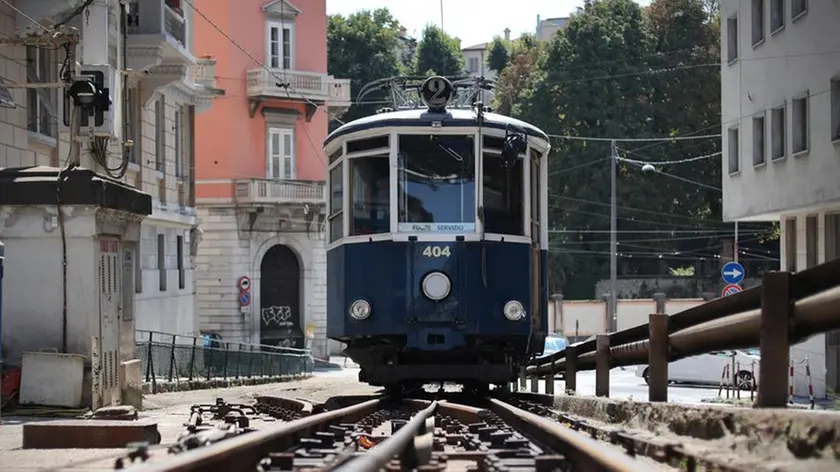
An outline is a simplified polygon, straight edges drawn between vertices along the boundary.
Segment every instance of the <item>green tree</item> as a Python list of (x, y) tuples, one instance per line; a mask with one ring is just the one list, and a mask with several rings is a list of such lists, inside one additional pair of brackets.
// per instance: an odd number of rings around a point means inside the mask
[(497, 36), (493, 40), (489, 48), (487, 62), (488, 68), (500, 74), (508, 64), (510, 59), (510, 42), (502, 38)]
[[(649, 129), (651, 83), (649, 76), (628, 74), (628, 69), (645, 70), (655, 45), (642, 9), (632, 0), (603, 0), (587, 4), (578, 14), (572, 15), (566, 28), (554, 36), (539, 67), (537, 84), (522, 93), (523, 103), (514, 106), (515, 115), (532, 122), (551, 134), (577, 136), (645, 136)], [(608, 203), (610, 198), (609, 143), (577, 140), (556, 140), (549, 162), (549, 224), (557, 231), (552, 238), (551, 281), (553, 290), (564, 290), (569, 297), (593, 297), (592, 287), (608, 270), (608, 235), (578, 231), (609, 229), (609, 209), (584, 202), (591, 201)], [(640, 184), (641, 172), (621, 168), (618, 201), (625, 202), (632, 191), (656, 197), (654, 188)], [(621, 229), (633, 229), (633, 221), (622, 221)]]
[(518, 110), (514, 110), (515, 106), (523, 102), (522, 92), (531, 88), (539, 79), (540, 61), (545, 52), (544, 43), (537, 41), (534, 35), (524, 34), (518, 39), (512, 42), (508, 64), (501, 72), (496, 80), (495, 89), (494, 109), (500, 114), (523, 114)]
[[(346, 17), (339, 15), (331, 15), (328, 20), (328, 72), (335, 77), (351, 79), (351, 92), (357, 94), (366, 83), (383, 78), (398, 75), (401, 69), (400, 58), (398, 53), (401, 49), (400, 25), (387, 9), (383, 8), (372, 11), (362, 10)], [(348, 121), (372, 114), (383, 105), (374, 103), (383, 99), (384, 95), (380, 96), (368, 95), (362, 104), (355, 104), (356, 97), (352, 96), (354, 103), (341, 120)]]
[(464, 59), (460, 45), (460, 41), (448, 35), (439, 28), (433, 25), (428, 25), (423, 31), (421, 39), (416, 50), (415, 73), (419, 75), (445, 75), (452, 76), (461, 74), (464, 69)]

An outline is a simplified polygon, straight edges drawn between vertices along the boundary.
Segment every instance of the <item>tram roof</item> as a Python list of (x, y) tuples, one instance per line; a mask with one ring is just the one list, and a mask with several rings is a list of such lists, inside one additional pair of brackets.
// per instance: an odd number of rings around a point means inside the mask
[[(442, 113), (434, 113), (422, 108), (382, 113), (358, 119), (345, 124), (331, 133), (324, 142), (324, 147), (337, 138), (353, 133), (371, 129), (389, 127), (428, 127), (432, 121), (441, 121), (441, 128), (454, 127), (473, 127), (478, 126), (477, 114), (471, 109), (449, 109)], [(526, 122), (500, 114), (485, 112), (482, 127), (504, 130), (510, 125), (530, 136), (549, 141), (547, 134), (535, 126)]]

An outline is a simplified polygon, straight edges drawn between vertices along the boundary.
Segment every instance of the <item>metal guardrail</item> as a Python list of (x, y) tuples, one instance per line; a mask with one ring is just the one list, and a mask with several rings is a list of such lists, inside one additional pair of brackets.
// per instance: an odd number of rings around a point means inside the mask
[(815, 335), (840, 328), (840, 258), (798, 273), (776, 272), (765, 274), (761, 285), (734, 295), (714, 300), (670, 316), (662, 313), (650, 314), (650, 323), (618, 332), (601, 334), (590, 340), (532, 362), (523, 372), (525, 377), (546, 379), (547, 393), (553, 393), (554, 373), (565, 372), (566, 390), (576, 391), (576, 371), (596, 369), (596, 396), (609, 396), (609, 370), (614, 367), (649, 364), (649, 401), (667, 401), (668, 363), (683, 358), (720, 350), (749, 348), (758, 345), (761, 353), (757, 406), (768, 407), (783, 407), (787, 402), (791, 345)]
[(309, 350), (217, 340), (207, 340), (201, 336), (192, 336), (144, 330), (137, 330), (136, 348), (145, 382), (150, 383), (154, 393), (160, 380), (169, 382), (220, 379), (233, 379), (270, 376), (291, 376), (313, 373), (313, 360)]

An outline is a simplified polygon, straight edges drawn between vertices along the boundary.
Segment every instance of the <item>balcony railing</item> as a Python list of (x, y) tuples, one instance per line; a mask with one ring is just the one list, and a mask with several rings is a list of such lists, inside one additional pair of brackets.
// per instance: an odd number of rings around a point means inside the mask
[(127, 16), (128, 34), (168, 34), (183, 47), (187, 48), (186, 39), (187, 25), (184, 17), (181, 12), (169, 6), (162, 0), (131, 0), (129, 4), (129, 12)]
[(196, 64), (191, 67), (192, 81), (197, 84), (207, 87), (215, 87), (216, 85), (215, 69), (216, 65), (216, 59), (209, 57), (202, 57), (197, 59)]
[(307, 99), (315, 101), (323, 101), (350, 102), (350, 81), (346, 79), (336, 79), (326, 74), (321, 73), (286, 69), (268, 69), (263, 68), (246, 71), (247, 93), (249, 97), (270, 97), (300, 99)]
[(325, 183), (321, 181), (251, 179), (250, 179), (245, 180), (235, 180), (234, 196), (237, 203), (265, 204), (276, 203), (325, 203)]

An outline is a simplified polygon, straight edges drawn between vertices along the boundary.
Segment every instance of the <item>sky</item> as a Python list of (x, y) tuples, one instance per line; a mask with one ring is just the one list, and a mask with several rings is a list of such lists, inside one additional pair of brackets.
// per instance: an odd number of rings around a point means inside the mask
[[(503, 34), (505, 28), (511, 29), (511, 38), (516, 38), (523, 32), (535, 33), (538, 14), (542, 19), (567, 16), (583, 4), (583, 0), (516, 0), (512, 3), (488, 0), (442, 0), (443, 8), (443, 29), (450, 35), (460, 38), (462, 47), (466, 47), (491, 41), (494, 36)], [(407, 29), (410, 36), (419, 37), (425, 25), (431, 23), (440, 26), (441, 20), (441, 1), (423, 2), (404, 0), (327, 0), (327, 13), (347, 15), (362, 9), (373, 9), (387, 7), (398, 21)], [(636, 0), (640, 5), (647, 6), (651, 0)]]

